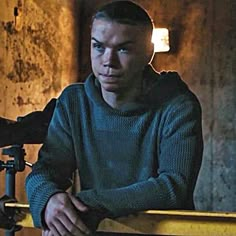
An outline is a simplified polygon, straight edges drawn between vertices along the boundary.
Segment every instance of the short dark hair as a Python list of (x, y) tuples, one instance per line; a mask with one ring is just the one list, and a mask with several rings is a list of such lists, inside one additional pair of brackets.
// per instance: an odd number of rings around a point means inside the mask
[(116, 1), (106, 4), (99, 9), (95, 14), (92, 19), (92, 23), (95, 19), (102, 19), (110, 21), (114, 21), (119, 23), (133, 25), (141, 25), (146, 26), (151, 32), (153, 28), (153, 22), (146, 10), (137, 4), (131, 1), (123, 0), (119, 0), (121, 1)]

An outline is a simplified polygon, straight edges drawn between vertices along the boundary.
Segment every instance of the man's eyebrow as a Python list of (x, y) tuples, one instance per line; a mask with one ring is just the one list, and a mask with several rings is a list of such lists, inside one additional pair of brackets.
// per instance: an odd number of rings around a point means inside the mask
[[(135, 42), (131, 40), (127, 40), (127, 41), (121, 43), (117, 45), (119, 47), (124, 46), (128, 44), (132, 44)], [(104, 43), (101, 42), (94, 37), (92, 37), (91, 40), (93, 40), (97, 42), (98, 43), (103, 45)]]
[(95, 41), (100, 44), (104, 44), (95, 38), (93, 37), (92, 37), (91, 39)]

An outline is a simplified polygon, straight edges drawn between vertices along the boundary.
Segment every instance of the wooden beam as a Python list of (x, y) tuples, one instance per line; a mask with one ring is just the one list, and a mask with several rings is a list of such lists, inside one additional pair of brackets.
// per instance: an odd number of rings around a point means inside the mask
[[(111, 219), (104, 219), (100, 224), (97, 230), (101, 232), (126, 233), (147, 234), (160, 235), (194, 236), (198, 235), (205, 236), (232, 236), (236, 235), (236, 213), (230, 212), (214, 212), (192, 211), (163, 210), (162, 210), (149, 210), (151, 211), (142, 212), (113, 220)], [(5, 206), (19, 208), (26, 212), (25, 218), (18, 222), (18, 225), (25, 227), (33, 227), (33, 223), (32, 218), (29, 212), (28, 204), (10, 203), (6, 203)]]

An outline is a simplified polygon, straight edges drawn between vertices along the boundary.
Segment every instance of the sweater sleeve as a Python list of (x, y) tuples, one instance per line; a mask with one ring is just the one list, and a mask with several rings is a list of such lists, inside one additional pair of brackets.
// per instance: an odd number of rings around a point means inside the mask
[(203, 143), (202, 139), (201, 112), (200, 104), (195, 100), (189, 100), (172, 105), (167, 108), (166, 114), (159, 137), (159, 151), (157, 175), (146, 180), (146, 181), (134, 183), (131, 185), (113, 189), (97, 190), (93, 189), (82, 191), (78, 193), (78, 198), (86, 204), (95, 209), (106, 209), (107, 213), (106, 217), (118, 217), (149, 209), (189, 209), (193, 208), (193, 192), (202, 160)]
[(60, 100), (58, 99), (51, 122), (49, 126), (48, 133), (44, 143), (42, 147), (39, 152), (38, 160), (33, 166), (32, 172), (27, 176), (26, 183), (26, 190), (34, 223), (35, 227), (43, 227), (42, 217), (41, 216), (46, 205), (46, 204), (51, 196), (56, 193), (65, 191), (71, 184), (71, 176), (76, 166), (73, 151), (73, 144), (70, 132), (70, 127), (64, 111), (62, 106)]

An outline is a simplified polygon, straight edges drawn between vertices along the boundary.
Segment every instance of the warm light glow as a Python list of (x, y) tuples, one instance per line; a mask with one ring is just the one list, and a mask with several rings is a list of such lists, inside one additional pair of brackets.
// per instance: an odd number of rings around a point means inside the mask
[(154, 51), (157, 52), (166, 52), (170, 50), (169, 39), (169, 32), (167, 28), (155, 28), (153, 31), (152, 39), (152, 43), (154, 43)]

